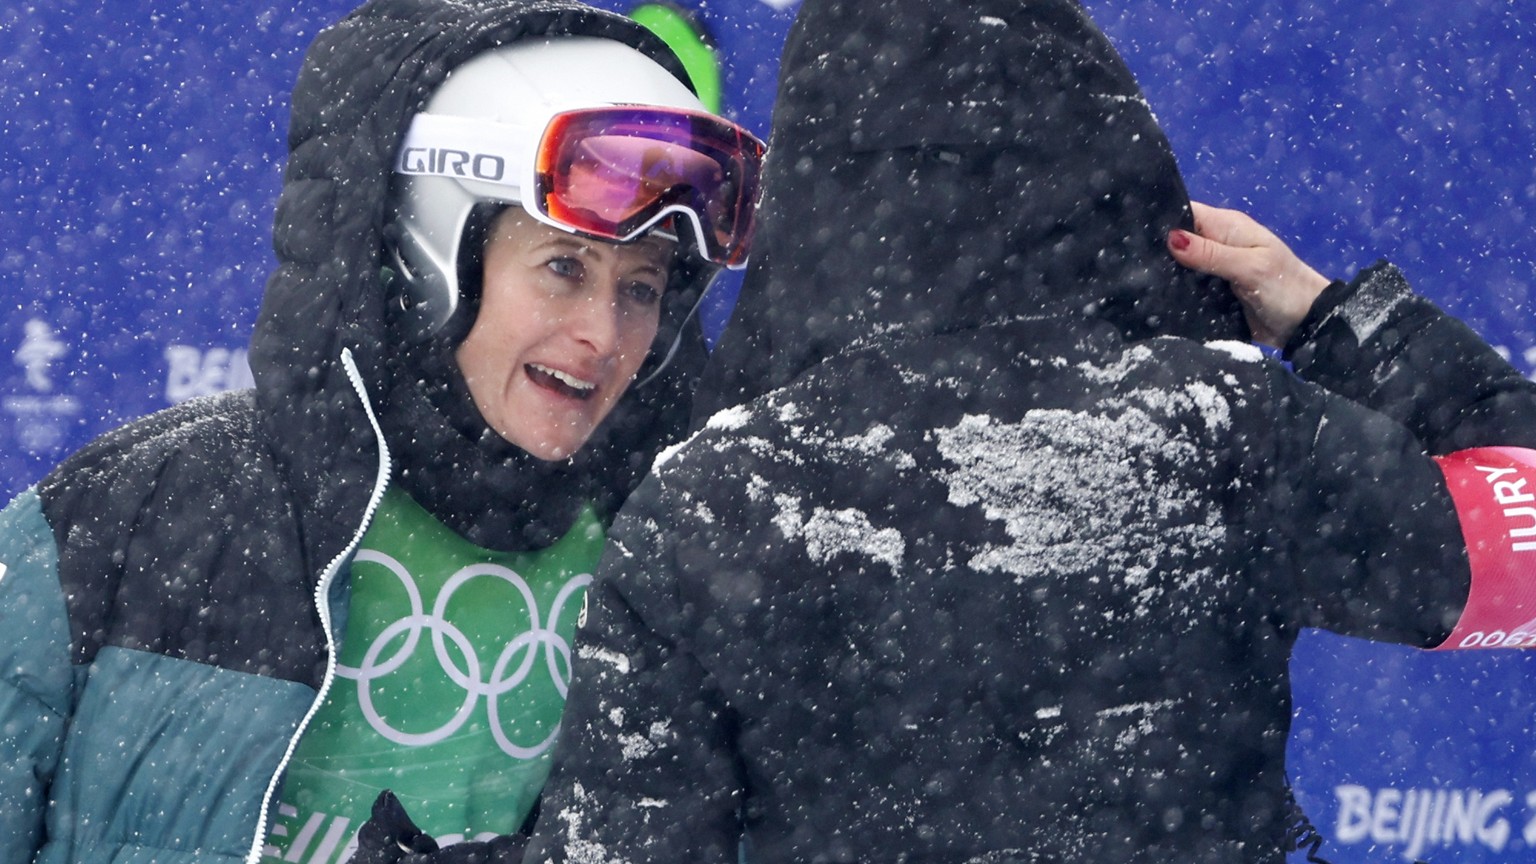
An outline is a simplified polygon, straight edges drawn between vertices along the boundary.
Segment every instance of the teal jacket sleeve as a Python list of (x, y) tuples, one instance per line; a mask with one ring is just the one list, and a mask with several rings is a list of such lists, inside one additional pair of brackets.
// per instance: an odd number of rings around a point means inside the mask
[(58, 557), (54, 536), (45, 519), (36, 492), (29, 489), (0, 512), (0, 635), (0, 861), (30, 861), (46, 836), (44, 821), (51, 780), (57, 765), (73, 694), (73, 677), (70, 659), (71, 638), (65, 602), (58, 578)]

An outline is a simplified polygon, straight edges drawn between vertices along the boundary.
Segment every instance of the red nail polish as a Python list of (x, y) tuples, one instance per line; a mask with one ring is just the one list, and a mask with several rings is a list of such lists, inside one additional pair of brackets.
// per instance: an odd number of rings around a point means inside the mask
[(1169, 237), (1169, 244), (1174, 250), (1182, 251), (1188, 248), (1191, 242), (1190, 238), (1183, 230), (1175, 230), (1170, 232)]

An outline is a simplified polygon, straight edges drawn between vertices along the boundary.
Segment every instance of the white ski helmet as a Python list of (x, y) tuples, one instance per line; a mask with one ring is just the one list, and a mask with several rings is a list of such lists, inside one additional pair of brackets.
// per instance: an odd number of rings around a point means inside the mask
[[(639, 50), (608, 38), (564, 36), (524, 40), (486, 51), (452, 70), (414, 120), (397, 155), (385, 265), (401, 288), (400, 302), (415, 334), (426, 336), (439, 332), (455, 314), (462, 297), (460, 258), (471, 213), (482, 203), (520, 204), (534, 217), (550, 225), (584, 233), (531, 203), (536, 182), (535, 156), (552, 119), (567, 112), (611, 106), (656, 107), (704, 115), (702, 103), (684, 83)], [(671, 214), (703, 209), (678, 204), (652, 214), (642, 229), (647, 230)], [(704, 240), (703, 217), (693, 214), (700, 246)], [(755, 197), (757, 163), (753, 160), (751, 183)], [(706, 119), (736, 129), (728, 122), (707, 114)], [(744, 217), (750, 224), (750, 200)]]

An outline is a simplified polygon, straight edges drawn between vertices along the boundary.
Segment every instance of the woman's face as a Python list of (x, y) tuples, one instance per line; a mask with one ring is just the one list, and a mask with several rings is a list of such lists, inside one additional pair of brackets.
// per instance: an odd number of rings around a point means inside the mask
[(647, 354), (657, 331), (661, 300), (669, 275), (675, 243), (652, 236), (622, 245), (575, 236), (539, 223), (515, 206), (502, 211), (491, 227), (485, 246), (482, 296), (476, 321), (455, 355), (478, 410), (492, 429), (507, 440), (543, 460), (565, 459), (579, 450), (625, 392)]

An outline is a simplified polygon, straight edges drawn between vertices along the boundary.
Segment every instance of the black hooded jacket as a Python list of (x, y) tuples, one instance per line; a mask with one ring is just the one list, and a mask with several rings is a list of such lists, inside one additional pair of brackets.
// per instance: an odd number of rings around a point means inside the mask
[(1326, 290), (1287, 351), (1301, 378), (1239, 339), (1242, 323), (1222, 284), (1178, 270), (1163, 247), (1168, 228), (1189, 225), (1188, 203), (1169, 150), (1140, 92), (1107, 42), (1072, 0), (966, 2), (808, 0), (788, 39), (775, 117), (762, 232), (741, 303), (698, 397), (713, 415), (643, 483), (616, 522), (584, 629), (559, 752), (528, 861), (677, 862), (758, 861), (1065, 862), (1276, 862), (1306, 829), (1287, 794), (1283, 763), (1290, 713), (1287, 661), (1299, 629), (1309, 626), (1429, 647), (1446, 637), (1468, 593), (1469, 566), (1454, 507), (1432, 455), (1478, 445), (1536, 446), (1536, 389), (1461, 324), (1412, 293), (1399, 271), (1384, 264)]
[(348, 563), (387, 485), (398, 482), (425, 507), (477, 545), (508, 550), (538, 548), (565, 534), (583, 500), (616, 509), (662, 445), (685, 428), (690, 392), (703, 358), (702, 337), (683, 317), (698, 285), (667, 292), (662, 341), (686, 327), (680, 350), (658, 380), (627, 393), (577, 461), (548, 466), (495, 437), (469, 403), (447, 343), (407, 343), (398, 331), (380, 269), (393, 157), (411, 117), (453, 67), (484, 50), (529, 36), (580, 34), (611, 38), (638, 47), (686, 81), (679, 63), (658, 39), (627, 18), (563, 0), (373, 0), (319, 35), (308, 52), (293, 95), (289, 158), (273, 231), (276, 259), (250, 349), (256, 389), (188, 403), (128, 425), (84, 447), (0, 515), (0, 627), (23, 636), (8, 641), (0, 661), (0, 859), (103, 860), (209, 861), (259, 857), (280, 773), (307, 716), (334, 675), (334, 643), (347, 598)]

